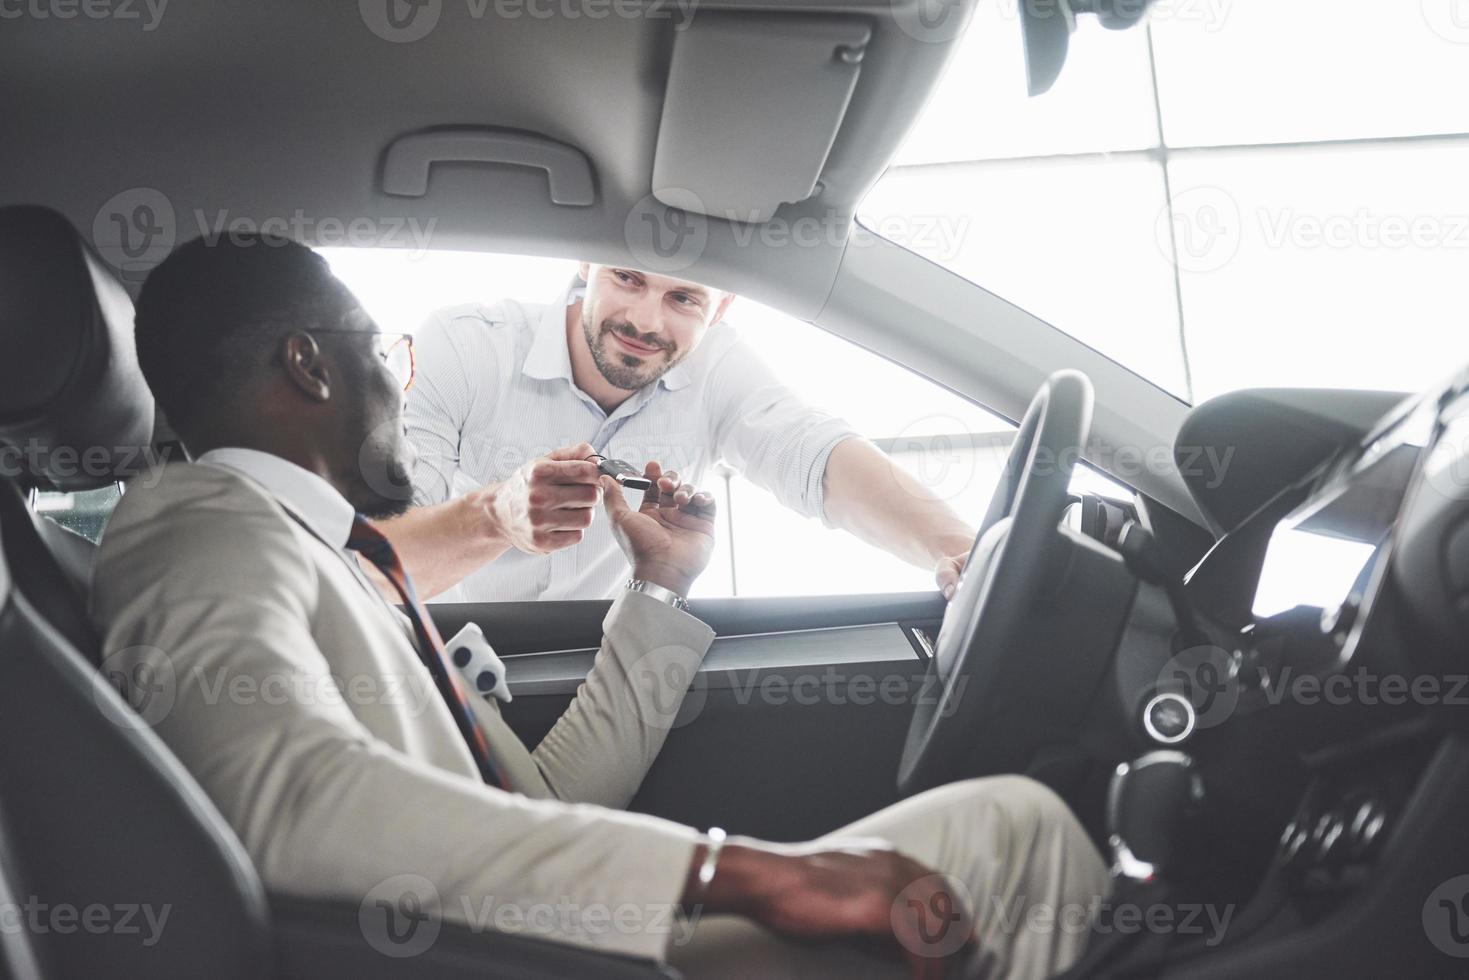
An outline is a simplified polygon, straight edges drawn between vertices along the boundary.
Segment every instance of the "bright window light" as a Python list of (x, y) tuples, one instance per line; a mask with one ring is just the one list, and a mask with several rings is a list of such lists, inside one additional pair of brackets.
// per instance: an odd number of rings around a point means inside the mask
[(859, 220), (873, 230), (942, 226), (945, 237), (899, 242), (1023, 308), (1188, 402), (1255, 386), (1350, 387), (1417, 390), (1469, 359), (1469, 208), (1462, 181), (1469, 155), (1469, 5), (1465, 0), (1290, 0), (1157, 0), (1146, 26), (1113, 33), (1082, 15), (1067, 64), (1050, 93), (1026, 99), (1016, 0), (983, 0), (944, 78), (889, 170), (861, 206)]
[[(728, 320), (758, 350), (780, 352), (770, 366), (804, 401), (846, 419), (974, 525), (981, 520), (1002, 470), (1015, 428), (1010, 422), (918, 375), (780, 311), (742, 297), (732, 306)], [(711, 565), (695, 584), (695, 596), (786, 596), (933, 591), (932, 572), (913, 567), (855, 538), (785, 510), (772, 496), (724, 466), (706, 476), (705, 487), (715, 495), (722, 521)], [(414, 332), (436, 309), (457, 304), (511, 299), (532, 304), (550, 302), (578, 272), (576, 262), (481, 253), (379, 249), (319, 249), (333, 269), (385, 331)], [(1080, 467), (1074, 487), (1121, 498), (1131, 492), (1092, 469)]]

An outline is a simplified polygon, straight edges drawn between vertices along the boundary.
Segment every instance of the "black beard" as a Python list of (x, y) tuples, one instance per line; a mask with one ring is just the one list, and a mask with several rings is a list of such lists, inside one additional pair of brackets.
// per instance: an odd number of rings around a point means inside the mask
[(376, 520), (400, 516), (413, 507), (411, 474), (402, 461), (394, 459), (387, 462), (385, 469), (390, 490), (387, 494), (363, 481), (358, 487), (352, 502), (357, 511), (367, 518)]
[(619, 332), (649, 346), (659, 345), (657, 339), (645, 339), (628, 325), (605, 322), (599, 331), (593, 326), (589, 313), (584, 313), (582, 319), (583, 331), (595, 364), (606, 381), (621, 390), (636, 390), (655, 382), (678, 362), (677, 348), (663, 346), (664, 359), (661, 365), (650, 364), (648, 359), (640, 359), (630, 355), (612, 354), (607, 349), (607, 333)]
[(346, 480), (348, 490), (345, 494), (356, 511), (371, 519), (395, 517), (407, 512), (413, 504), (413, 490), (412, 475), (416, 457), (387, 447), (376, 446), (369, 441), (359, 455), (356, 466), (348, 472)]

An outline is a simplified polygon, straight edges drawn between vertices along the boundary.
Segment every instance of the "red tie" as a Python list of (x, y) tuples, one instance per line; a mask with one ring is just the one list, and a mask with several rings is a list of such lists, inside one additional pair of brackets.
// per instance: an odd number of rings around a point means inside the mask
[(420, 602), (404, 567), (388, 539), (362, 515), (357, 514), (346, 547), (363, 555), (389, 580), (402, 599), (418, 640), (417, 652), (432, 676), (467, 744), (485, 783), (498, 788), (506, 788), (492, 761), (487, 740), (473, 713), (457, 674), (448, 664), (444, 643), (433, 621)]

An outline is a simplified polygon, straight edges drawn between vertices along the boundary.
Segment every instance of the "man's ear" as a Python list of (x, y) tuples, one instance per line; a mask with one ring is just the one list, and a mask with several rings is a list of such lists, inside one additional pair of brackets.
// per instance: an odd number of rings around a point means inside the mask
[(722, 321), (728, 309), (736, 297), (736, 294), (730, 293), (725, 293), (716, 308), (714, 316), (710, 322), (710, 327)]
[(330, 375), (317, 341), (307, 333), (295, 333), (281, 340), (281, 356), (287, 380), (308, 397), (321, 403), (330, 399)]
[(590, 283), (590, 277), (591, 263), (582, 261), (579, 265), (578, 273), (583, 283)]

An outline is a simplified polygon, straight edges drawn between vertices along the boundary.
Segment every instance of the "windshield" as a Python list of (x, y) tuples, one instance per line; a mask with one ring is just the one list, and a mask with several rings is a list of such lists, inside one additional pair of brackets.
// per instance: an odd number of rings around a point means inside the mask
[(1290, 386), (1417, 390), (1469, 359), (1469, 331), (1463, 329), (1469, 290), (1469, 99), (1469, 8), (1450, 0), (1386, 4), (1364, 0), (1157, 0), (1146, 28), (1108, 32), (1089, 16), (1079, 17), (1067, 64), (1050, 93), (1027, 99), (1017, 0), (983, 0), (940, 85), (887, 172), (862, 205), (860, 222), (1016, 304), (1189, 403), (1241, 387)]

